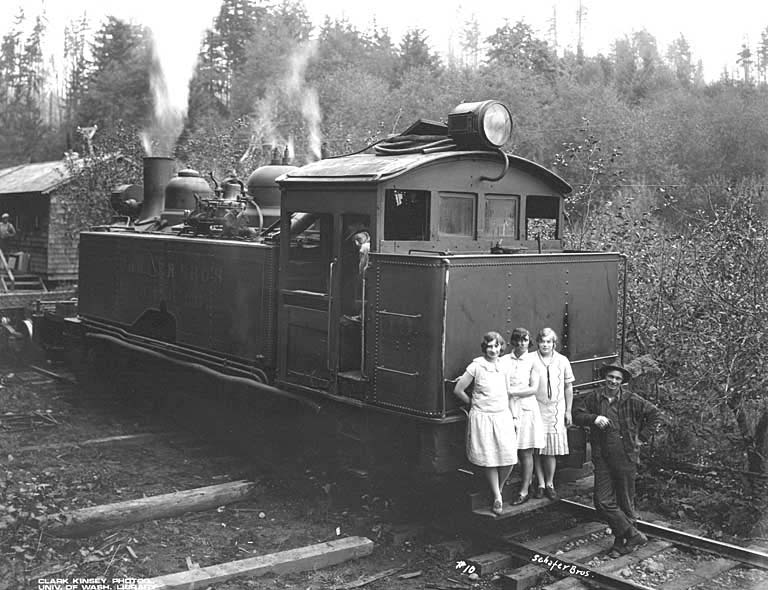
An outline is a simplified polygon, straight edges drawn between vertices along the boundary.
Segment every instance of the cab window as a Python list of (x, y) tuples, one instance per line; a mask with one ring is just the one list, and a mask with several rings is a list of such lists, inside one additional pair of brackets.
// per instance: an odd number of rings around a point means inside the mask
[(499, 238), (518, 239), (518, 223), (519, 215), (520, 197), (513, 195), (496, 195), (488, 194), (485, 198), (485, 203), (484, 220), (482, 232), (484, 237), (495, 238)]
[(292, 290), (298, 290), (316, 293), (327, 293), (332, 249), (331, 244), (333, 225), (332, 216), (327, 214), (313, 214), (301, 212), (293, 212), (291, 216), (291, 233), (289, 247), (285, 288)]
[(560, 228), (559, 227), (560, 201), (559, 197), (545, 196), (528, 196), (526, 199), (526, 239), (531, 240), (539, 238), (546, 240), (555, 240), (559, 239)]
[(471, 193), (440, 193), (440, 210), (439, 233), (441, 236), (452, 237), (464, 237), (475, 238), (476, 195)]
[(430, 191), (414, 190), (388, 189), (385, 194), (384, 240), (403, 241), (427, 241), (431, 238), (429, 234), (430, 220), (429, 216), (430, 206)]

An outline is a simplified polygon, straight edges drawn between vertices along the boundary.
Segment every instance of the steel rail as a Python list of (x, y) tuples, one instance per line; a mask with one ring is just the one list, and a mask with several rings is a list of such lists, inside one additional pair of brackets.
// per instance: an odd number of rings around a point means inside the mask
[(532, 549), (524, 545), (505, 539), (498, 539), (494, 541), (504, 543), (504, 550), (512, 555), (533, 565), (541, 567), (556, 575), (569, 577), (610, 590), (652, 590), (647, 586), (636, 583), (622, 577), (600, 571), (582, 563), (569, 561), (561, 559), (556, 555), (541, 551)]
[[(645, 521), (638, 520), (636, 526), (640, 531), (675, 544), (716, 554), (755, 567), (768, 570), (768, 554), (752, 549), (714, 540)], [(576, 510), (594, 515), (597, 511), (592, 507), (571, 500), (561, 499), (560, 502), (567, 506)]]

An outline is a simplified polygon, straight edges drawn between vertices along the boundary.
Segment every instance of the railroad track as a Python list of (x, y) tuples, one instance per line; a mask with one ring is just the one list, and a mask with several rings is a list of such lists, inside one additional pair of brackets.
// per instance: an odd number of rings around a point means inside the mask
[[(639, 521), (637, 527), (648, 536), (650, 542), (631, 553), (614, 559), (607, 555), (613, 541), (606, 525), (597, 521), (596, 512), (592, 507), (570, 499), (563, 499), (556, 503), (545, 502), (528, 510), (517, 506), (516, 518), (496, 521), (481, 517), (473, 522), (470, 534), (483, 539), (492, 550), (463, 560), (462, 573), (476, 572), (484, 577), (496, 571), (503, 588), (510, 590), (526, 590), (533, 587), (551, 590), (564, 590), (586, 587), (594, 587), (623, 590), (684, 590), (688, 588), (743, 588), (768, 589), (768, 552), (759, 546), (743, 547), (711, 539), (653, 522)], [(548, 525), (537, 526), (537, 517), (546, 505)], [(563, 525), (553, 532), (542, 534), (559, 520)], [(583, 479), (574, 486), (583, 490), (589, 479)]]

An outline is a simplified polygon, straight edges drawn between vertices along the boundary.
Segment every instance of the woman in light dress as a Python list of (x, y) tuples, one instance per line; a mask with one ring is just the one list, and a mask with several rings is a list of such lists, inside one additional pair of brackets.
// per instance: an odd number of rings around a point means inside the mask
[[(466, 444), (467, 457), (471, 463), (483, 469), (493, 497), (492, 512), (498, 516), (503, 510), (502, 489), (517, 460), (517, 449), (514, 422), (509, 406), (509, 400), (507, 390), (507, 371), (500, 357), (506, 346), (504, 338), (498, 332), (488, 332), (483, 337), (481, 344), (483, 356), (474, 358), (455, 386), (454, 393), (461, 402), (470, 406), (467, 423)], [(471, 395), (465, 391), (472, 385)]]
[(555, 473), (557, 456), (569, 454), (567, 428), (572, 423), (573, 383), (575, 379), (568, 359), (556, 351), (558, 339), (556, 333), (550, 328), (544, 328), (536, 335), (537, 349), (534, 360), (534, 369), (538, 374), (538, 389), (536, 395), (545, 429), (546, 439), (544, 448), (534, 455), (534, 465), (538, 486), (533, 495), (538, 498), (545, 496), (554, 501), (558, 498), (553, 482)]

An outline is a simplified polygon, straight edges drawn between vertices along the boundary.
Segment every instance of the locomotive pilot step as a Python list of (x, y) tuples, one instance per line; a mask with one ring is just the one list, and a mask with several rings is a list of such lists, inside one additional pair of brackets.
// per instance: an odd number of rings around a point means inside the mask
[[(470, 502), (471, 510), (475, 515), (497, 519), (503, 519), (533, 511), (553, 502), (545, 497), (538, 499), (531, 497), (524, 503), (519, 505), (511, 505), (512, 500), (517, 496), (517, 485), (506, 485), (503, 491), (504, 500), (502, 513), (497, 515), (492, 512), (490, 497), (487, 492), (479, 492), (470, 494)], [(558, 487), (558, 494), (563, 498), (571, 497), (591, 492), (594, 481), (593, 475), (573, 481), (561, 483)]]

